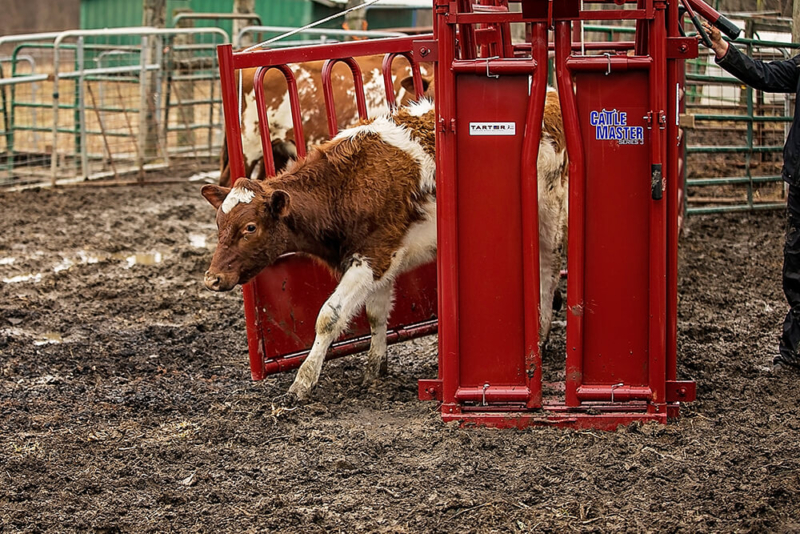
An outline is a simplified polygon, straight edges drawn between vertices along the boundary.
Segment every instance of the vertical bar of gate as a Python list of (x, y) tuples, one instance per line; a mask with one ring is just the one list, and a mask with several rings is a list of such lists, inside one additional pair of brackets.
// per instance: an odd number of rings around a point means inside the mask
[[(662, 191), (659, 198), (654, 195), (650, 202), (649, 256), (650, 260), (649, 295), (649, 308), (650, 314), (648, 344), (649, 360), (649, 383), (652, 393), (652, 401), (648, 406), (648, 411), (662, 411), (665, 401), (665, 389), (666, 365), (665, 361), (666, 335), (666, 205)], [(650, 21), (648, 49), (653, 60), (649, 74), (650, 105), (652, 113), (652, 165), (664, 165), (663, 154), (665, 154), (666, 96), (664, 89), (666, 85), (666, 29), (665, 15), (666, 3), (662, 0), (654, 2), (655, 7), (654, 18)]]
[(395, 94), (392, 76), (392, 65), (395, 58), (399, 55), (405, 57), (411, 66), (412, 76), (415, 92), (415, 98), (418, 102), (424, 95), (423, 86), (419, 66), (414, 60), (410, 53), (405, 52), (401, 53), (393, 53), (385, 55), (382, 65), (382, 71), (387, 103), (390, 113), (392, 113), (396, 110), (399, 103)]
[[(238, 107), (237, 89), (232, 48), (229, 43), (218, 46), (217, 51), (220, 73), (220, 79), (225, 123), (226, 143), (228, 148), (229, 164), (232, 182), (237, 177), (245, 176), (240, 119)], [(252, 380), (262, 380), (266, 375), (263, 357), (263, 347), (259, 346), (260, 342), (259, 329), (256, 307), (255, 291), (256, 279), (242, 286), (244, 304), (247, 340)]]
[[(753, 138), (754, 110), (753, 99), (754, 93), (753, 89), (750, 85), (746, 85), (745, 88), (747, 112), (749, 119), (746, 123), (747, 125), (747, 133), (746, 137), (748, 150), (745, 155), (745, 170), (748, 181), (746, 194), (747, 198), (747, 206), (753, 210), (753, 189), (752, 172), (751, 168), (753, 151)], [(747, 47), (747, 53), (748, 57), (753, 57), (753, 47), (752, 43), (748, 42)]]
[[(474, 59), (476, 56), (475, 35), (473, 26), (466, 24), (458, 25), (458, 34), (460, 59)], [(473, 0), (458, 0), (458, 13), (468, 13), (472, 12)]]
[(57, 164), (58, 154), (57, 150), (58, 144), (58, 128), (59, 106), (59, 58), (59, 47), (62, 36), (58, 36), (55, 41), (53, 48), (53, 88), (52, 95), (53, 103), (52, 108), (53, 114), (52, 137), (51, 160), (51, 185), (55, 187), (57, 176)]
[(436, 4), (435, 38), (438, 42), (439, 60), (436, 66), (436, 80), (435, 91), (437, 122), (436, 144), (437, 182), (437, 228), (438, 250), (437, 265), (439, 333), (439, 376), (442, 380), (442, 413), (454, 413), (458, 408), (455, 396), (459, 383), (460, 368), (459, 349), (458, 253), (456, 179), (456, 142), (455, 133), (451, 126), (455, 120), (456, 105), (455, 78), (451, 68), (455, 55), (455, 27), (446, 23), (447, 4), (440, 6)]
[(531, 43), (532, 47), (532, 56), (536, 64), (531, 85), (523, 143), (522, 166), (522, 236), (524, 323), (525, 362), (528, 375), (528, 386), (530, 393), (527, 403), (527, 408), (540, 408), (542, 403), (540, 338), (541, 292), (538, 185), (538, 158), (546, 95), (547, 71), (547, 28), (544, 22), (532, 23)]
[[(166, 117), (164, 108), (166, 105), (165, 100), (162, 96), (163, 84), (164, 50), (164, 43), (162, 36), (154, 36), (158, 43), (154, 48), (156, 52), (156, 56), (153, 63), (158, 66), (154, 75), (156, 92), (153, 96), (155, 100), (154, 115), (154, 120), (156, 124), (156, 137), (160, 145), (162, 158), (166, 167), (169, 167), (169, 156), (167, 142), (167, 134), (168, 124), (161, 125), (158, 121), (162, 121)], [(140, 175), (140, 179), (143, 180), (143, 175)]]
[(87, 146), (86, 123), (86, 115), (85, 108), (86, 104), (85, 93), (85, 88), (86, 80), (84, 74), (85, 65), (84, 48), (84, 37), (79, 37), (76, 50), (79, 74), (77, 81), (78, 85), (78, 112), (81, 171), (83, 179), (88, 179), (89, 174)]
[[(213, 137), (214, 127), (215, 87), (217, 84), (213, 76), (212, 76), (209, 82), (210, 87), (209, 104), (209, 114), (207, 139), (208, 151), (210, 155), (213, 151)], [(214, 70), (212, 64), (212, 73)]]
[(273, 68), (280, 70), (286, 79), (295, 138), (298, 157), (302, 158), (306, 156), (306, 146), (301, 117), (297, 84), (292, 71), (287, 65), (261, 66), (256, 71), (254, 78), (255, 101), (259, 120), (259, 127), (265, 171), (268, 177), (275, 176), (276, 172), (272, 150), (263, 84), (264, 77), (269, 70)]
[(567, 315), (567, 347), (565, 387), (565, 402), (567, 406), (574, 407), (581, 405), (577, 395), (577, 388), (582, 384), (584, 294), (585, 276), (585, 206), (584, 197), (585, 185), (583, 148), (580, 133), (580, 126), (571, 73), (565, 63), (571, 52), (571, 23), (567, 20), (560, 20), (555, 23), (555, 70), (569, 159), (569, 193), (568, 258)]
[(353, 75), (356, 101), (358, 113), (361, 120), (365, 120), (368, 118), (361, 69), (353, 57), (340, 59), (330, 59), (325, 62), (322, 69), (321, 74), (323, 85), (323, 92), (327, 111), (328, 125), (330, 137), (333, 138), (338, 132), (338, 124), (336, 116), (331, 77), (332, 73), (332, 69), (336, 63), (341, 62), (345, 63), (350, 69)]
[[(668, 104), (675, 107), (668, 110), (669, 125), (667, 139), (667, 161), (671, 163), (667, 169), (667, 282), (666, 353), (666, 380), (676, 380), (677, 338), (677, 289), (678, 247), (680, 204), (678, 196), (680, 188), (678, 182), (681, 178), (677, 164), (681, 160), (685, 162), (685, 137), (681, 135), (679, 119), (685, 100), (680, 94), (680, 89), (685, 87), (684, 70), (685, 60), (673, 58), (668, 60), (668, 74), (667, 83), (670, 90), (675, 90), (675, 98), (670, 100)], [(668, 3), (667, 29), (669, 38), (679, 37), (678, 6), (675, 2)]]

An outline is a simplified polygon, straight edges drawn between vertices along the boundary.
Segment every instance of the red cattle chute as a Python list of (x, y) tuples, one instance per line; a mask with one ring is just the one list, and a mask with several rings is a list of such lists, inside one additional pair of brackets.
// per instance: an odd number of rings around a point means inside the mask
[[(384, 53), (384, 83), (391, 108), (394, 87), (390, 64), (400, 54), (412, 63), (417, 98), (423, 91), (415, 53), (436, 64), (437, 264), (407, 274), (400, 286), (389, 337), (395, 341), (436, 331), (438, 298), (439, 366), (438, 378), (419, 380), (420, 399), (439, 400), (443, 420), (517, 428), (535, 424), (612, 429), (635, 421), (664, 421), (679, 414), (679, 403), (694, 400), (695, 382), (677, 380), (677, 252), (682, 192), (683, 137), (676, 119), (682, 109), (683, 61), (697, 55), (697, 41), (680, 36), (678, 4), (655, 0), (625, 2), (565, 0), (522, 0), (522, 12), (509, 12), (507, 0), (455, 1), (434, 0), (434, 40), (429, 36), (235, 54), (227, 47), (220, 48), (225, 117), (237, 117), (234, 69), (257, 66), (280, 67), (290, 83), (286, 63), (326, 59), (326, 104), (331, 133), (338, 131), (330, 86), (331, 67), (345, 61), (353, 72), (360, 117), (366, 117), (366, 105), (359, 99), (360, 75), (352, 56)], [(545, 107), (548, 53), (552, 50), (569, 163), (569, 219), (566, 348), (560, 381), (544, 383), (539, 329), (541, 319), (538, 155)], [(262, 273), (244, 292), (252, 373), (255, 379), (299, 366), (313, 340), (316, 313), (336, 284), (329, 274), (308, 261), (290, 255)], [(634, 41), (577, 43), (578, 25), (593, 20), (632, 20), (637, 25)], [(331, 358), (367, 348), (369, 341), (367, 324), (361, 318), (329, 354)], [(226, 121), (232, 169), (243, 169), (238, 121)], [(515, 125), (504, 136), (474, 138), (470, 123)], [(511, 44), (508, 28), (511, 22), (530, 24), (529, 43)], [(699, 0), (687, 0), (696, 11), (724, 25), (725, 20)], [(588, 9), (606, 3), (610, 9)]]
[[(631, 8), (614, 7), (611, 1), (584, 4), (610, 4), (610, 9), (585, 9), (579, 0), (522, 0), (522, 13), (506, 12), (504, 0), (484, 1), (498, 9), (461, 2), (434, 4), (438, 47), (437, 88), (437, 169), (439, 232), (440, 346), (438, 379), (420, 381), (420, 398), (440, 400), (443, 419), (514, 428), (534, 424), (608, 428), (634, 421), (661, 421), (678, 414), (679, 403), (694, 399), (694, 383), (676, 381), (677, 240), (680, 187), (679, 172), (683, 149), (677, 121), (681, 97), (683, 60), (696, 56), (696, 42), (679, 36), (677, 7), (658, 0), (640, 0)], [(543, 100), (544, 82), (538, 67), (551, 47), (555, 52), (554, 66), (569, 157), (569, 216), (566, 359), (560, 396), (542, 396), (541, 360), (530, 318), (537, 306), (535, 261), (539, 253), (536, 208), (535, 135), (541, 122), (535, 104)], [(509, 137), (503, 142), (485, 142), (485, 151), (461, 133), (464, 122), (480, 120), (480, 112), (460, 104), (466, 95), (492, 107), (495, 93), (502, 92), (505, 103), (491, 108), (496, 121), (516, 121), (525, 125), (525, 148)], [(594, 20), (636, 20), (636, 38), (633, 42), (578, 43), (572, 26)], [(506, 46), (503, 29), (511, 22), (530, 23), (531, 44)], [(532, 61), (530, 91), (510, 81)], [(529, 93), (530, 103), (525, 119), (514, 110)], [(491, 240), (501, 235), (515, 246), (502, 248)], [(486, 204), (494, 206), (491, 218), (480, 212)], [(483, 197), (471, 204), (468, 196), (482, 190)], [(553, 28), (553, 44), (548, 45), (547, 28)], [(479, 284), (475, 271), (491, 283)], [(485, 255), (502, 255), (497, 263)]]

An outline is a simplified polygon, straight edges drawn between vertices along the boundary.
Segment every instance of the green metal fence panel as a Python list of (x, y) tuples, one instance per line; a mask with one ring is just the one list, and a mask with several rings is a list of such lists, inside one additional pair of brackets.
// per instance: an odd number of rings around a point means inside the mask
[(313, 2), (305, 0), (256, 0), (255, 5), (255, 12), (261, 16), (264, 25), (275, 26), (287, 26), (298, 27), (308, 24), (313, 21), (312, 17), (313, 11)]
[(141, 0), (82, 0), (80, 7), (80, 21), (81, 29), (97, 29), (106, 28), (140, 26), (142, 23), (143, 5)]
[[(757, 91), (745, 85), (718, 67), (708, 50), (702, 47), (699, 59), (687, 61), (686, 112), (693, 118), (694, 128), (685, 130), (687, 136), (686, 213), (693, 214), (771, 209), (784, 206), (785, 191), (780, 175), (784, 140), (793, 116), (794, 95)], [(731, 44), (750, 56), (765, 61), (786, 59), (798, 53), (800, 45), (784, 42), (740, 38)]]
[[(142, 24), (143, 4), (141, 0), (81, 0), (80, 25), (82, 29), (91, 29), (140, 26)], [(302, 26), (313, 21), (314, 3), (309, 0), (255, 0), (255, 12), (260, 15), (264, 24), (279, 26)], [(188, 10), (198, 13), (231, 13), (233, 9), (233, 0), (167, 0), (166, 9), (167, 26), (171, 26), (171, 21), (177, 12)], [(231, 21), (196, 20), (192, 22), (195, 27), (220, 27), (230, 35), (232, 28)]]

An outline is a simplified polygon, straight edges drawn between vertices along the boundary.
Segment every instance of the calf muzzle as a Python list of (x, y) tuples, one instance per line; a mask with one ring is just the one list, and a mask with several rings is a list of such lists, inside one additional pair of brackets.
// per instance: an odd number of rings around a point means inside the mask
[(215, 273), (209, 270), (204, 274), (204, 284), (209, 290), (216, 291), (230, 291), (236, 284), (236, 280), (218, 273)]

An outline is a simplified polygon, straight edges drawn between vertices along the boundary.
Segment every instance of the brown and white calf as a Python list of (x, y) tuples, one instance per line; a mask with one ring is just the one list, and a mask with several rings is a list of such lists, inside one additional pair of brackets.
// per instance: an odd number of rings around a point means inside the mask
[[(318, 147), (275, 178), (262, 182), (240, 178), (233, 189), (212, 185), (203, 186), (202, 193), (217, 210), (219, 242), (204, 282), (213, 291), (225, 291), (248, 281), (285, 252), (303, 252), (317, 257), (342, 276), (336, 289), (323, 306), (316, 321), (316, 339), (289, 392), (304, 400), (318, 381), (326, 352), (354, 315), (365, 307), (372, 333), (364, 380), (367, 384), (387, 371), (386, 323), (391, 310), (394, 281), (399, 274), (436, 259), (435, 113), (432, 102), (426, 100), (339, 133), (334, 139)], [(542, 318), (543, 336), (549, 331), (550, 307), (560, 268), (560, 248), (566, 216), (566, 159), (560, 113), (555, 93), (549, 93), (539, 158), (542, 273)]]
[[(263, 86), (275, 167), (278, 172), (290, 161), (297, 158), (295, 133), (292, 121), (290, 102), (284, 75), (276, 69), (271, 69), (264, 77)], [(308, 147), (330, 139), (322, 83), (322, 69), (325, 62), (317, 61), (290, 65), (296, 80), (305, 140)], [(247, 177), (262, 179), (266, 177), (263, 161), (254, 88), (255, 68), (237, 71), (235, 77), (238, 86), (240, 73), (242, 88), (242, 107), (241, 128), (243, 152)], [(388, 113), (382, 70), (383, 54), (355, 58), (361, 70), (368, 117), (375, 117)], [(350, 126), (359, 121), (352, 76), (346, 65), (336, 65), (332, 71), (331, 83), (339, 124)], [(413, 83), (410, 66), (401, 58), (392, 64), (392, 74), (397, 105), (405, 106), (414, 99)], [(220, 159), (220, 186), (230, 186), (231, 181), (227, 143), (223, 142)], [(419, 64), (426, 96), (432, 96), (430, 64)]]

